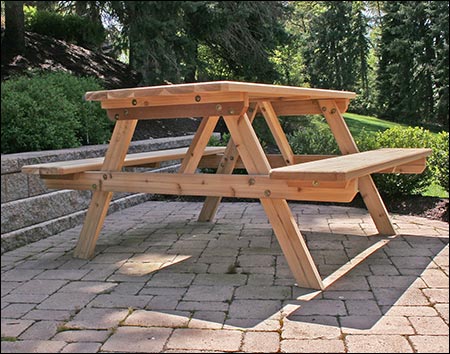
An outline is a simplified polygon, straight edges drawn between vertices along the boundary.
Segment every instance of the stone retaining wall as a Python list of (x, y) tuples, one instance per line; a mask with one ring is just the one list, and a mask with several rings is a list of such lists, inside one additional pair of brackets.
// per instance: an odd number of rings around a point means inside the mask
[[(36, 175), (29, 175), (21, 173), (21, 167), (25, 165), (50, 162), (90, 158), (104, 156), (108, 145), (95, 145), (69, 149), (1, 155), (1, 253), (55, 234), (82, 223), (89, 204), (91, 191), (53, 190), (48, 190), (42, 180)], [(130, 144), (129, 153), (134, 153), (190, 146), (193, 136), (187, 136), (135, 141)], [(115, 193), (109, 209), (109, 213), (149, 200), (151, 196), (146, 194)], [(161, 168), (150, 170), (154, 172), (164, 170), (168, 171), (173, 170), (178, 166), (177, 161), (161, 164)]]

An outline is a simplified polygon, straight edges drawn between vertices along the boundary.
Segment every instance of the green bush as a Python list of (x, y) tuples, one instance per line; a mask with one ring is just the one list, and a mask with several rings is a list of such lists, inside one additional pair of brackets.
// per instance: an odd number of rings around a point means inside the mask
[(426, 190), (431, 184), (435, 178), (435, 170), (436, 142), (436, 135), (420, 127), (393, 127), (382, 132), (372, 133), (364, 133), (358, 136), (357, 141), (358, 146), (361, 151), (372, 150), (382, 148), (433, 148), (433, 155), (428, 161), (426, 169), (420, 174), (374, 174), (373, 178), (380, 192), (390, 195), (409, 195), (420, 194)]
[(433, 155), (429, 159), (429, 164), (434, 167), (434, 172), (435, 182), (441, 186), (444, 190), (449, 191), (449, 132), (442, 131), (442, 132), (436, 135), (434, 140), (433, 149)]
[(29, 10), (25, 12), (26, 16), (25, 22), (27, 31), (33, 32), (59, 39), (76, 44), (83, 47), (92, 49), (99, 48), (106, 38), (106, 34), (102, 25), (80, 16), (71, 14), (67, 15), (62, 15), (58, 13), (43, 11), (35, 11)]
[(70, 74), (60, 72), (57, 73), (36, 74), (30, 77), (26, 76), (17, 77), (1, 83), (1, 153), (7, 153), (76, 147), (81, 145), (106, 143), (109, 139), (112, 123), (110, 123), (105, 113), (97, 103), (83, 101), (83, 96), (86, 91), (93, 91), (102, 89), (99, 83), (91, 78), (78, 78)]
[(328, 127), (312, 126), (306, 126), (288, 135), (289, 142), (295, 154), (339, 154), (339, 148), (331, 131)]

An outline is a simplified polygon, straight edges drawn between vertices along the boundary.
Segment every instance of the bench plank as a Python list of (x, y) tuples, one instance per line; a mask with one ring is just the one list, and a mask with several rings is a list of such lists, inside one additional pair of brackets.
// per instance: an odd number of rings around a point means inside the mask
[[(76, 160), (62, 161), (41, 164), (22, 166), (22, 172), (29, 174), (52, 175), (64, 175), (93, 170), (99, 170), (102, 166), (104, 160), (104, 157), (94, 158)], [(188, 151), (188, 148), (179, 148), (177, 149), (172, 149), (139, 153), (131, 154), (126, 155), (124, 166), (137, 166), (171, 160), (183, 159)], [(206, 148), (203, 154), (204, 156), (224, 153), (225, 147), (206, 147)]]
[(431, 149), (415, 148), (387, 148), (351, 154), (320, 160), (272, 169), (270, 172), (270, 178), (281, 179), (309, 180), (332, 181), (344, 181), (378, 172), (415, 161), (424, 160), (424, 158), (430, 155), (432, 151)]

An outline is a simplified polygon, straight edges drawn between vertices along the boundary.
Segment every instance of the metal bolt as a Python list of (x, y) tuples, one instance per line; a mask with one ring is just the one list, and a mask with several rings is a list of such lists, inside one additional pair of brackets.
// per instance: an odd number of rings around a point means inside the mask
[(266, 190), (265, 189), (264, 194), (266, 197), (270, 197), (271, 193), (271, 191), (270, 190)]
[(95, 189), (93, 190), (97, 189), (97, 185), (96, 184), (92, 184), (91, 188), (92, 186), (92, 189)]
[(103, 176), (102, 176), (105, 181), (108, 177), (107, 174), (103, 174)]
[(228, 112), (230, 113), (228, 114), (234, 114), (235, 113), (234, 109), (230, 108)]
[(218, 104), (217, 103), (216, 108), (217, 111), (221, 111), (222, 109), (222, 105)]
[(313, 182), (312, 180), (312, 185), (315, 186), (319, 186), (320, 184), (320, 182), (316, 180), (314, 180)]
[(132, 100), (132, 104), (133, 106), (137, 105), (137, 100), (135, 99)]
[(114, 118), (116, 119), (114, 120), (118, 120), (120, 117), (120, 115), (119, 114), (115, 114)]
[(129, 112), (126, 108), (124, 111), (124, 115), (127, 116)]
[(328, 109), (324, 106), (322, 107), (321, 108), (323, 112), (324, 112)]
[(199, 95), (195, 96), (195, 100), (196, 102), (200, 102), (201, 101), (201, 97), (202, 96)]
[(248, 182), (249, 185), (254, 185), (255, 183), (255, 179), (254, 178), (250, 178)]
[(229, 158), (232, 162), (234, 160), (234, 156), (230, 156)]
[(332, 114), (336, 113), (336, 109), (334, 108), (332, 108), (330, 112)]

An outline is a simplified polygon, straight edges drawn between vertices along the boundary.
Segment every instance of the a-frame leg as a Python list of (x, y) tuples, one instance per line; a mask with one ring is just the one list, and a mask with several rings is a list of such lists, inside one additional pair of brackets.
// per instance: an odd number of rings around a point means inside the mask
[[(395, 235), (396, 233), (394, 228), (390, 220), (387, 210), (375, 185), (371, 176), (367, 175), (358, 179), (358, 184), (360, 193), (373, 220), (377, 228), (378, 232), (382, 235)], [(320, 108), (328, 123), (339, 147), (343, 155), (360, 152), (352, 136), (338, 107), (334, 101), (328, 100), (318, 100)]]
[[(272, 226), (290, 268), (297, 282), (298, 286), (319, 289), (323, 289), (323, 283), (305, 242), (287, 203), (285, 199), (276, 199), (264, 198), (260, 200)], [(246, 114), (239, 117), (224, 117), (225, 121), (238, 150), (244, 164), (248, 172), (252, 174), (262, 174), (267, 175), (270, 169), (269, 163)], [(269, 197), (270, 195), (270, 190), (266, 190)]]
[[(113, 192), (107, 192), (97, 191), (93, 193), (91, 202), (87, 212), (81, 233), (76, 247), (74, 251), (74, 256), (78, 258), (87, 259), (92, 257), (94, 253), (97, 240), (105, 219), (112, 196)], [(138, 120), (121, 120), (116, 123), (108, 149), (101, 170), (106, 171), (117, 171), (121, 169)]]
[(220, 117), (218, 116), (211, 116), (209, 117), (204, 117), (201, 122), (199, 126), (191, 144), (182, 163), (178, 173), (194, 173), (197, 168), (206, 146), (215, 128)]
[[(239, 158), (239, 153), (234, 142), (232, 138), (230, 138), (216, 172), (218, 174), (231, 174), (233, 171)], [(207, 222), (213, 220), (216, 214), (219, 205), (222, 199), (222, 196), (210, 196), (206, 198), (201, 211), (198, 218), (198, 221), (203, 222)], [(253, 121), (258, 111), (258, 105), (257, 107), (252, 108), (249, 116), (250, 122), (254, 122)]]

